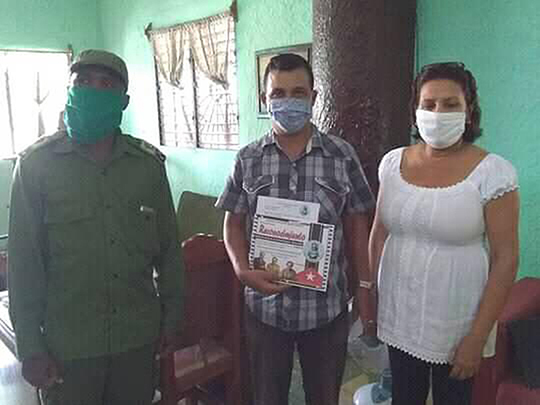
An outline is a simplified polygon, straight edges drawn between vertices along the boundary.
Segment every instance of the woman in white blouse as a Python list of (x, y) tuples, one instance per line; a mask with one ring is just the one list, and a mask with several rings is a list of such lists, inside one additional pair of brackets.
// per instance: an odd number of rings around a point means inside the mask
[(494, 351), (494, 327), (515, 278), (518, 264), (518, 228), (519, 202), (516, 170), (508, 161), (472, 144), (480, 134), (480, 113), (475, 79), (463, 64), (450, 62), (426, 65), (414, 80), (411, 109), (421, 141), (411, 146), (394, 149), (385, 155), (379, 166), (380, 189), (376, 214), (370, 238), (370, 263), (378, 283), (378, 337), (389, 346), (393, 385), (392, 405), (424, 405), (431, 383), (435, 405), (466, 405), (470, 403), (473, 375), (477, 372), (482, 356)]

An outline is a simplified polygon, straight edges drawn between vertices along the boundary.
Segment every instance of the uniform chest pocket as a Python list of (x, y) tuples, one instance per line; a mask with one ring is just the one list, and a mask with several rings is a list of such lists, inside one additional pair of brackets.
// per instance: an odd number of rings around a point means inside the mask
[(49, 225), (62, 224), (68, 224), (85, 220), (91, 218), (94, 214), (94, 210), (92, 206), (89, 202), (64, 201), (54, 204), (50, 204), (46, 209), (44, 220), (45, 224)]
[(334, 178), (322, 177), (315, 177), (316, 189), (316, 197), (321, 207), (320, 216), (320, 220), (323, 222), (335, 223), (342, 214), (350, 188), (348, 184), (341, 182)]
[(134, 240), (136, 248), (147, 253), (154, 255), (159, 252), (159, 245), (157, 217), (157, 213), (154, 207), (143, 205), (139, 205), (136, 207), (130, 207), (130, 221), (132, 225), (130, 235)]
[(256, 208), (257, 200), (257, 196), (271, 196), (272, 187), (275, 183), (275, 177), (271, 175), (265, 175), (257, 177), (249, 178), (245, 178), (242, 185), (243, 189), (246, 193), (250, 212), (254, 212)]
[(49, 243), (49, 249), (52, 257), (63, 257), (65, 258), (81, 254), (87, 247), (88, 238), (93, 234), (93, 226), (95, 219), (95, 207), (88, 201), (81, 201), (63, 200), (65, 201), (49, 204), (45, 207), (44, 222), (47, 232)]

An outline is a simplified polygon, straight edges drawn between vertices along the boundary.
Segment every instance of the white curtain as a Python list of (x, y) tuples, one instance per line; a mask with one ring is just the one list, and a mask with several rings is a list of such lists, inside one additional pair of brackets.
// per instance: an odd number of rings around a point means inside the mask
[(228, 74), (229, 56), (234, 27), (234, 19), (230, 11), (218, 15), (164, 29), (148, 30), (147, 35), (152, 45), (159, 72), (168, 83), (176, 87), (180, 87), (180, 80), (184, 56), (184, 52), (191, 50), (196, 68), (212, 81), (228, 89)]
[(159, 72), (167, 83), (175, 87), (180, 88), (181, 78), (183, 67), (184, 54), (188, 40), (188, 36), (185, 28), (181, 26), (168, 29), (154, 30), (148, 31), (148, 37), (152, 45), (154, 54)]
[(229, 56), (232, 38), (234, 37), (231, 32), (234, 28), (234, 20), (230, 13), (226, 13), (211, 17), (188, 25), (190, 37), (190, 46), (195, 63), (198, 69), (209, 79), (225, 88), (228, 88), (228, 76)]

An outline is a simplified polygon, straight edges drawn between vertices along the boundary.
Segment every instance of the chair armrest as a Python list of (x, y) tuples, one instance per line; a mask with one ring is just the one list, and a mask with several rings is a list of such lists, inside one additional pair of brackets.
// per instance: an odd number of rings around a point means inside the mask
[(499, 319), (499, 322), (504, 323), (512, 320), (523, 319), (540, 314), (540, 278), (526, 277), (516, 282), (512, 288), (507, 302)]
[(507, 378), (511, 375), (511, 368), (512, 348), (508, 326), (508, 322), (519, 319), (525, 319), (531, 317), (540, 315), (540, 278), (527, 277), (516, 282), (512, 288), (506, 304), (498, 321), (494, 375), (496, 386), (503, 380)]

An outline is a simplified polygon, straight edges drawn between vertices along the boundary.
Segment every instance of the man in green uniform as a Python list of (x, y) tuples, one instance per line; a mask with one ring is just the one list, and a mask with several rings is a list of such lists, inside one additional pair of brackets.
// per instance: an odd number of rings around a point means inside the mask
[(24, 378), (31, 384), (41, 389), (46, 405), (87, 405), (150, 404), (153, 396), (153, 373), (156, 351), (169, 351), (180, 323), (182, 281), (174, 208), (164, 166), (164, 156), (155, 148), (143, 141), (121, 133), (119, 128), (123, 111), (128, 105), (128, 73), (124, 61), (112, 53), (99, 50), (88, 50), (81, 53), (71, 67), (71, 80), (64, 118), (66, 129), (36, 142), (20, 155), (14, 174), (9, 227), (9, 282), (10, 312), (16, 334), (17, 350)]

